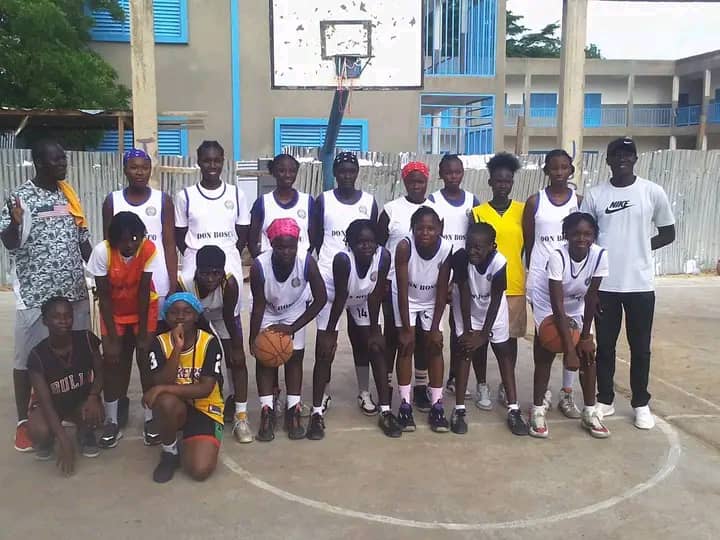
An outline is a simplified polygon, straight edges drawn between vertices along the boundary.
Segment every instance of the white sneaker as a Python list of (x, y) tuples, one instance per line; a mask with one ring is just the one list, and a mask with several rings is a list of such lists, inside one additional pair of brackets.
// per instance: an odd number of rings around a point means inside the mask
[(586, 409), (583, 410), (581, 423), (583, 428), (587, 429), (592, 437), (597, 438), (607, 438), (611, 435), (609, 431), (602, 423), (599, 411), (595, 408)]
[(545, 418), (547, 409), (544, 406), (538, 407), (533, 406), (530, 413), (529, 432), (530, 436), (538, 438), (546, 438), (549, 436), (549, 432)]
[(503, 383), (501, 382), (498, 387), (497, 399), (498, 403), (505, 407), (507, 407), (507, 398), (504, 387)]
[(247, 415), (246, 413), (236, 413), (234, 419), (232, 433), (237, 442), (242, 443), (253, 443), (254, 437), (250, 428)]
[(552, 408), (552, 393), (550, 389), (548, 388), (545, 393), (544, 395), (543, 402), (543, 406), (545, 407), (546, 411), (550, 411)]
[(654, 417), (650, 410), (649, 406), (646, 406), (634, 408), (635, 414), (635, 419), (634, 424), (636, 428), (648, 430), (651, 429), (655, 426), (655, 422)]
[(357, 398), (358, 405), (364, 415), (369, 416), (373, 416), (377, 415), (379, 411), (378, 407), (374, 401), (369, 391), (362, 391)]
[(476, 397), (475, 404), (479, 409), (487, 411), (492, 410), (493, 406), (493, 402), (490, 398), (489, 386), (486, 384), (477, 384), (477, 393)]
[(567, 418), (576, 419), (580, 418), (581, 414), (574, 401), (573, 394), (572, 392), (566, 392), (561, 389), (560, 392), (560, 396), (558, 404), (558, 408)]
[(598, 402), (597, 401), (596, 406), (601, 418), (612, 416), (615, 414), (614, 404), (606, 404)]

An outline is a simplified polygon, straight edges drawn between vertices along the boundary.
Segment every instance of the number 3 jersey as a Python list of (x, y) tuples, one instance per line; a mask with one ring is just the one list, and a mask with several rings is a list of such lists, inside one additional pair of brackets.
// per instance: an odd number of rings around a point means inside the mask
[[(179, 358), (175, 383), (179, 385), (199, 383), (201, 377), (213, 377), (216, 381), (210, 393), (207, 397), (188, 400), (188, 404), (217, 422), (223, 423), (223, 409), (224, 403), (221, 390), (222, 386), (221, 364), (223, 356), (219, 341), (211, 334), (198, 328), (195, 344), (192, 348), (182, 351)], [(157, 336), (154, 341), (149, 354), (149, 361), (151, 372), (155, 373), (162, 370), (172, 353), (173, 347), (170, 331)]]

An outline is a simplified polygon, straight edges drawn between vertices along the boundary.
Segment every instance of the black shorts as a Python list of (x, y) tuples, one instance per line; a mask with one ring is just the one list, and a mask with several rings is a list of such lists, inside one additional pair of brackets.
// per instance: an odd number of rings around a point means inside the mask
[(219, 448), (223, 437), (224, 425), (216, 421), (207, 415), (199, 411), (190, 405), (187, 405), (187, 411), (186, 422), (182, 429), (184, 441), (189, 439), (204, 438), (211, 441)]

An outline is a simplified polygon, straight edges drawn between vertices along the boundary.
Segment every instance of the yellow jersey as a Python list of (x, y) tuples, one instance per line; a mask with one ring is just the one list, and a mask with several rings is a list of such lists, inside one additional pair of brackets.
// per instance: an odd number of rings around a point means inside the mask
[(506, 270), (507, 280), (506, 295), (511, 296), (525, 295), (525, 268), (523, 264), (522, 257), (524, 246), (524, 241), (522, 225), (522, 219), (525, 203), (511, 200), (510, 205), (506, 211), (501, 215), (487, 202), (473, 208), (472, 213), (474, 222), (484, 222), (490, 224), (496, 231), (497, 250), (504, 255), (507, 260), (507, 266)]
[[(176, 384), (191, 384), (199, 382), (201, 376), (210, 376), (216, 379), (215, 385), (208, 396), (191, 400), (191, 404), (195, 409), (223, 425), (223, 412), (224, 402), (221, 390), (222, 384), (221, 364), (223, 356), (220, 344), (215, 336), (198, 328), (195, 346), (185, 351), (181, 352), (177, 367)], [(152, 372), (162, 369), (167, 360), (171, 356), (173, 348), (171, 333), (167, 331), (157, 336), (151, 348), (149, 355), (150, 368)]]

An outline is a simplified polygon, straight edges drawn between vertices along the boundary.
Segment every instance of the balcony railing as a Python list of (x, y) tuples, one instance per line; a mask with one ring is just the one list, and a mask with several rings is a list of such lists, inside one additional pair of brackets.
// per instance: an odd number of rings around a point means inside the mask
[(634, 105), (633, 112), (632, 125), (638, 127), (671, 127), (673, 113), (671, 104), (662, 104), (658, 105)]
[(699, 125), (701, 106), (699, 105), (689, 105), (691, 106), (681, 107), (677, 108), (676, 126), (682, 127), (683, 126)]
[(720, 102), (716, 102), (709, 105), (708, 116), (708, 122), (713, 123), (720, 123)]

